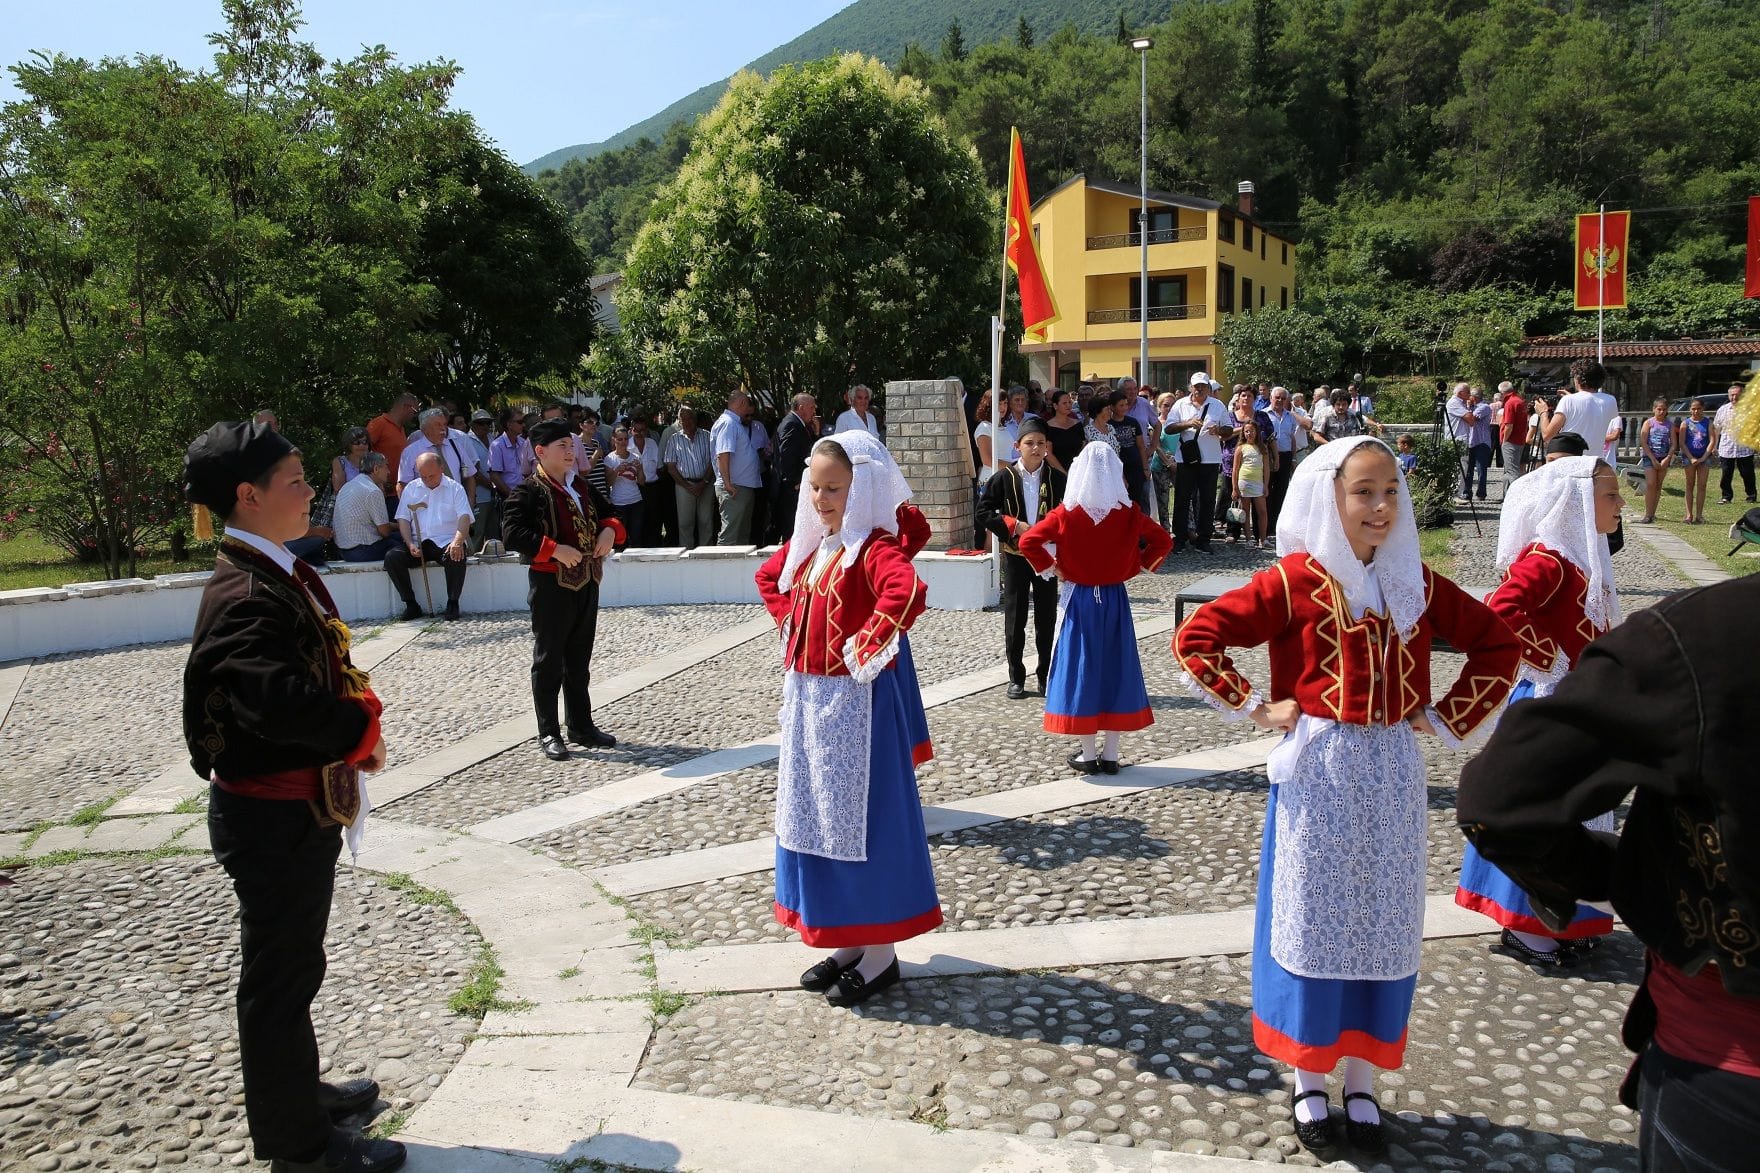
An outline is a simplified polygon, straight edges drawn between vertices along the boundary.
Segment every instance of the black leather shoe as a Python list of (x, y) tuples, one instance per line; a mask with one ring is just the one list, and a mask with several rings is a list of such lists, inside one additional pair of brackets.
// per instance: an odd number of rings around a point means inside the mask
[(865, 979), (854, 966), (840, 971), (834, 986), (827, 995), (827, 1001), (832, 1005), (842, 1007), (852, 1007), (866, 1001), (885, 989), (897, 983), (900, 978), (900, 969), (896, 956), (890, 965), (871, 981)]
[(1006, 694), (1008, 699), (1015, 700), (1025, 699), (1028, 695), (1023, 685), (1019, 683), (1010, 682), (1007, 688)]
[(1069, 755), (1066, 760), (1070, 768), (1079, 774), (1094, 775), (1098, 773), (1100, 768), (1098, 760), (1082, 760), (1081, 751), (1077, 750)]
[(1379, 1117), (1380, 1107), (1372, 1093), (1358, 1092), (1345, 1094), (1344, 1101), (1347, 1113), (1345, 1129), (1347, 1137), (1354, 1147), (1367, 1155), (1379, 1155), (1387, 1149), (1383, 1125), (1379, 1119), (1372, 1123), (1359, 1122), (1349, 1117), (1348, 1112), (1351, 1101), (1365, 1100), (1375, 1108)]
[(371, 1079), (357, 1078), (337, 1085), (321, 1081), (319, 1085), (319, 1100), (324, 1109), (334, 1118), (345, 1118), (372, 1107), (377, 1101), (380, 1089), (378, 1084)]
[(325, 1154), (316, 1160), (303, 1162), (277, 1158), (270, 1162), (270, 1173), (389, 1173), (403, 1166), (407, 1157), (405, 1146), (397, 1141), (371, 1138), (338, 1130), (332, 1132)]
[[(1297, 1140), (1306, 1148), (1315, 1151), (1328, 1150), (1336, 1144), (1330, 1115), (1326, 1091), (1317, 1089), (1295, 1095), (1291, 1105), (1292, 1119)], [(1294, 1110), (1302, 1101), (1315, 1096), (1320, 1097), (1322, 1103), (1328, 1105), (1328, 1111), (1317, 1121), (1305, 1123), (1295, 1116)]]
[[(833, 958), (828, 956), (803, 973), (798, 983), (802, 989), (815, 992), (820, 992), (828, 990), (837, 983), (838, 978), (847, 967), (839, 965)], [(857, 962), (851, 961), (852, 966)]]
[(546, 735), (539, 738), (540, 749), (548, 759), (555, 761), (564, 761), (569, 760), (570, 756), (569, 752), (561, 738), (553, 735)]
[(1108, 775), (1115, 775), (1119, 773), (1120, 767), (1119, 761), (1115, 759), (1106, 759), (1102, 757), (1098, 759), (1098, 764), (1101, 772)]
[(426, 613), (419, 604), (412, 602), (407, 602), (400, 617), (400, 621), (409, 621), (424, 617)]
[(457, 601), (450, 601), (446, 606), (443, 613), (444, 617), (447, 621), (456, 621), (461, 618), (461, 614), (459, 605)]
[(572, 728), (568, 730), (568, 738), (578, 744), (583, 746), (599, 748), (614, 748), (617, 744), (616, 738), (595, 726), (589, 726), (583, 730), (576, 730)]

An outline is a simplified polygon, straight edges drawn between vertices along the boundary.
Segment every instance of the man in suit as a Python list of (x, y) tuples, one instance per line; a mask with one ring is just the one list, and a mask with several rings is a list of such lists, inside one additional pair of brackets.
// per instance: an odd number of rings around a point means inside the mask
[(1056, 618), (1058, 586), (1055, 578), (1040, 578), (1019, 551), (1018, 537), (1062, 502), (1066, 478), (1046, 462), (1051, 449), (1048, 434), (1040, 420), (1030, 419), (1020, 425), (1017, 463), (1003, 467), (986, 483), (978, 505), (978, 523), (999, 537), (1003, 553), (1002, 598), (1010, 682), (1007, 693), (1010, 700), (1026, 698), (1024, 654), (1026, 619), (1030, 600), (1035, 620), (1038, 692), (1043, 695), (1049, 669)]
[(776, 499), (769, 536), (772, 542), (784, 541), (792, 536), (800, 488), (810, 451), (820, 434), (816, 413), (816, 401), (811, 394), (801, 393), (794, 397), (791, 411), (784, 415), (777, 428), (775, 464)]

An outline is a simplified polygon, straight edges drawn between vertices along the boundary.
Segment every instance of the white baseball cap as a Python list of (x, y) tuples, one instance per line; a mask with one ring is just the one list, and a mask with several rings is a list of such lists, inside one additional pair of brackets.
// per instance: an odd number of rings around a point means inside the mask
[(1189, 381), (1191, 385), (1205, 384), (1206, 386), (1211, 385), (1211, 381), (1207, 372), (1200, 371), (1193, 374)]

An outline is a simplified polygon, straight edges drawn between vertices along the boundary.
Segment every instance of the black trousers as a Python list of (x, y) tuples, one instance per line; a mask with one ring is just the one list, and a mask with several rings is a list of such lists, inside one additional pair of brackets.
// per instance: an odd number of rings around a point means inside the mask
[(1267, 517), (1268, 532), (1275, 532), (1279, 515), (1295, 468), (1294, 450), (1278, 453), (1279, 467), (1271, 473), (1268, 486)]
[(768, 540), (777, 543), (788, 540), (792, 535), (799, 500), (800, 484), (790, 486), (778, 485)]
[(320, 828), (307, 802), (248, 799), (211, 786), (208, 826), (214, 856), (231, 878), (240, 904), (241, 964), (237, 995), (240, 1053), (248, 1125), (257, 1159), (311, 1160), (324, 1149), (331, 1133), (331, 1120), (319, 1100), (319, 1055), (309, 1009), (327, 971), (324, 944), (342, 835), (340, 827)]
[(554, 574), (530, 570), (528, 599), (531, 611), (534, 640), (531, 679), (539, 736), (561, 736), (558, 714), (558, 693), (560, 689), (569, 730), (584, 731), (593, 727), (589, 690), (590, 662), (595, 642), (599, 592), (599, 584), (591, 583), (574, 592), (559, 586)]
[(1175, 488), (1175, 545), (1185, 543), (1184, 525), (1191, 524), (1187, 519), (1196, 511), (1194, 544), (1200, 549), (1209, 550), (1214, 518), (1214, 502), (1220, 470), (1220, 464), (1213, 464), (1181, 462), (1177, 466)]
[(1760, 1079), (1703, 1065), (1671, 1056), (1652, 1043), (1641, 1057), (1639, 1073), (1640, 1167), (1648, 1173), (1734, 1173), (1754, 1167), (1756, 1149), (1760, 1147)]
[(649, 521), (646, 498), (630, 504), (614, 506), (615, 514), (626, 530), (626, 547), (641, 548), (649, 545), (647, 540)]
[(1058, 580), (1039, 578), (1024, 557), (1004, 552), (1001, 573), (1001, 593), (1005, 630), (1005, 647), (1011, 684), (1024, 685), (1026, 677), (1024, 658), (1026, 625), (1029, 603), (1033, 611), (1037, 659), (1036, 674), (1042, 681), (1049, 673), (1057, 613)]
[(1751, 503), (1756, 500), (1755, 459), (1753, 455), (1743, 457), (1729, 458), (1719, 458), (1721, 466), (1720, 495), (1722, 499), (1732, 499), (1734, 475), (1739, 470), (1743, 484), (1746, 500)]
[(674, 547), (679, 546), (675, 497), (673, 482), (663, 473), (661, 477), (642, 487), (645, 516), (645, 530), (643, 546)]
[[(412, 585), (411, 569), (421, 564), (400, 541), (385, 556), (384, 566), (400, 598), (407, 604), (415, 604), (417, 600)], [(424, 539), (421, 547), (429, 563), (438, 563), (443, 567), (447, 604), (457, 602), (461, 593), (467, 566), (463, 561), (452, 561), (447, 558), (444, 549), (432, 541)]]

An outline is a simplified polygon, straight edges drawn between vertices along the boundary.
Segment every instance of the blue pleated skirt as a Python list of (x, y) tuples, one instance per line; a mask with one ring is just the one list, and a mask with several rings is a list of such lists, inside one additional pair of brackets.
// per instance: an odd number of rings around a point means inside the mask
[(842, 861), (776, 848), (775, 916), (779, 923), (799, 932), (807, 946), (835, 948), (897, 942), (935, 929), (942, 921), (913, 763), (913, 722), (922, 719), (923, 739), (927, 742), (926, 724), (913, 670), (906, 676), (900, 669), (906, 653), (901, 645), (899, 659), (874, 681), (865, 861)]
[(1054, 734), (1083, 735), (1109, 731), (1128, 732), (1146, 728), (1154, 723), (1140, 662), (1129, 601), (1124, 583), (1098, 587), (1078, 585), (1070, 586), (1046, 687), (1045, 730)]
[(892, 668), (900, 676), (900, 688), (905, 708), (905, 718), (908, 742), (911, 747), (911, 760), (914, 766), (921, 766), (933, 758), (933, 751), (926, 711), (921, 698), (920, 685), (914, 665), (908, 634), (901, 634), (898, 653)]
[(1255, 1044), (1266, 1056), (1309, 1071), (1331, 1071), (1342, 1058), (1359, 1057), (1388, 1070), (1402, 1065), (1407, 1036), (1407, 1025), (1415, 991), (1416, 975), (1393, 981), (1313, 978), (1294, 974), (1278, 963), (1271, 953), (1271, 903), (1278, 787), (1271, 786), (1261, 850), (1252, 963), (1252, 1013)]

